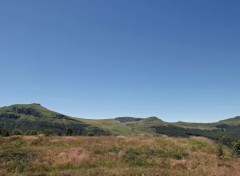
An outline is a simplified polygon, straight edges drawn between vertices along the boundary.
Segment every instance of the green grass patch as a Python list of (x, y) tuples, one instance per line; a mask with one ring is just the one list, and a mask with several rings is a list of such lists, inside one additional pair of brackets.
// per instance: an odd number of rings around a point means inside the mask
[(123, 155), (122, 160), (127, 163), (128, 163), (129, 166), (134, 167), (140, 167), (149, 166), (151, 165), (149, 161), (148, 163), (147, 156), (139, 150), (134, 148), (129, 148), (125, 150), (125, 155)]
[(0, 155), (0, 159), (1, 165), (4, 165), (7, 170), (11, 172), (24, 172), (31, 168), (31, 161), (35, 159), (37, 156), (37, 154), (31, 151), (18, 149), (13, 149), (15, 150), (6, 150), (1, 152)]

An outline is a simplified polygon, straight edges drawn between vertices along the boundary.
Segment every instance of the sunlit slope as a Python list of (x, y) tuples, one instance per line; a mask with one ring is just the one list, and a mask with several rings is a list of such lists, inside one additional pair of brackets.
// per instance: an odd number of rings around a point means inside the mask
[(240, 125), (240, 116), (236, 116), (236, 117), (223, 120), (217, 122), (209, 123), (198, 123), (182, 122), (181, 121), (174, 123), (170, 123), (173, 125), (180, 127), (187, 128), (200, 129), (205, 130), (209, 130), (216, 129), (220, 127), (224, 127), (224, 125), (231, 126), (236, 126)]
[(16, 129), (20, 130), (26, 133), (39, 133), (39, 132), (51, 134), (63, 134), (69, 129), (73, 129), (73, 134), (80, 135), (85, 135), (89, 132), (93, 132), (97, 135), (106, 135), (109, 133), (101, 129), (85, 123), (65, 115), (49, 110), (39, 104), (33, 103), (35, 104), (18, 104), (4, 107), (0, 108), (0, 129), (8, 130), (10, 132)]
[(153, 134), (157, 135), (151, 127), (157, 125), (166, 125), (166, 122), (164, 122), (156, 117), (141, 118), (127, 117), (118, 117), (114, 119), (95, 119), (97, 120), (89, 119), (79, 119), (79, 120), (92, 125), (105, 129), (109, 131), (114, 135), (151, 135)]
[(41, 133), (49, 135), (65, 135), (67, 130), (72, 129), (72, 135), (100, 135), (104, 136), (109, 135), (124, 135), (128, 136), (133, 135), (152, 135), (156, 136), (160, 135), (164, 135), (180, 137), (201, 136), (216, 140), (218, 140), (219, 136), (224, 136), (224, 144), (229, 145), (229, 146), (236, 140), (240, 138), (240, 117), (232, 118), (213, 123), (195, 123), (181, 122), (171, 123), (163, 121), (156, 117), (141, 118), (131, 117), (119, 117), (112, 119), (91, 119), (75, 118), (52, 111), (36, 103), (34, 104), (17, 104), (0, 108), (0, 130), (7, 131), (12, 135), (14, 130), (20, 130), (25, 134), (32, 134)]

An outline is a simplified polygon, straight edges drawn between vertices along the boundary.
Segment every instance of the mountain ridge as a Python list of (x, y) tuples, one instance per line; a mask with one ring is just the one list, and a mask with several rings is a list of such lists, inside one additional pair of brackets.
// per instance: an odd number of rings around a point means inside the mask
[[(69, 117), (73, 119), (78, 119), (95, 120), (99, 120), (114, 119), (118, 121), (125, 121), (122, 119), (124, 119), (128, 118), (133, 121), (137, 121), (154, 118), (157, 119), (161, 120), (163, 122), (171, 124), (199, 124), (197, 125), (201, 124), (205, 125), (210, 124), (227, 124), (236, 125), (240, 124), (240, 116), (236, 115), (238, 116), (228, 118), (214, 122), (205, 122), (207, 123), (201, 122), (188, 122), (184, 121), (170, 122), (165, 121), (161, 119), (156, 116), (142, 117), (124, 116), (109, 118), (98, 119), (84, 118), (78, 117), (74, 117), (57, 112), (49, 109), (43, 106), (39, 103), (31, 103), (27, 104), (16, 104), (5, 106), (0, 107), (0, 112), (1, 114), (2, 110), (7, 109), (11, 107), (27, 107), (39, 109), (46, 110), (50, 112), (65, 116), (65, 117)], [(231, 123), (231, 121), (238, 122), (237, 124), (235, 123)]]
[(33, 103), (31, 104), (16, 104), (0, 108), (0, 128), (11, 131), (17, 129), (22, 130), (23, 132), (40, 131), (43, 133), (47, 133), (62, 134), (69, 129), (73, 129), (76, 135), (85, 135), (89, 132), (99, 130), (98, 133), (101, 134), (106, 135), (109, 133), (100, 128), (95, 128), (97, 127), (85, 123), (75, 119), (71, 117), (48, 109), (44, 107), (37, 103)]
[(32, 134), (41, 133), (49, 135), (65, 135), (70, 128), (72, 131), (71, 135), (89, 135), (87, 134), (104, 136), (111, 135), (124, 135), (128, 136), (133, 135), (152, 135), (156, 136), (161, 135), (165, 135), (178, 137), (201, 136), (216, 140), (218, 139), (220, 135), (224, 135), (226, 139), (226, 143), (229, 144), (236, 139), (240, 139), (240, 117), (238, 116), (211, 123), (200, 123), (178, 122), (167, 122), (155, 116), (144, 118), (124, 116), (126, 117), (118, 117), (110, 119), (87, 119), (68, 116), (51, 110), (38, 103), (34, 103), (30, 104), (17, 104), (6, 106), (0, 108), (0, 130), (7, 130), (11, 133), (14, 133), (14, 130), (20, 130), (25, 134)]

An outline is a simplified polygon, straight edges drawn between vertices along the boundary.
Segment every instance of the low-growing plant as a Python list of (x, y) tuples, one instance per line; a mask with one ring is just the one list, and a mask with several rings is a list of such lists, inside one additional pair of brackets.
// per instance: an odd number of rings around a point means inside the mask
[(28, 131), (24, 134), (29, 135), (37, 135), (38, 133), (38, 132), (34, 130), (29, 130), (31, 131)]
[(7, 137), (11, 135), (10, 134), (8, 130), (3, 129), (2, 131), (2, 135), (3, 137)]
[(179, 160), (183, 159), (183, 158), (188, 156), (188, 153), (180, 149), (175, 149), (177, 150), (172, 151), (172, 158)]
[(122, 160), (126, 162), (131, 166), (149, 166), (150, 164), (151, 163), (147, 162), (146, 157), (143, 156), (143, 153), (142, 153), (138, 150), (134, 148), (128, 148), (125, 152), (125, 156), (124, 154)]
[(48, 130), (44, 130), (43, 133), (45, 136), (49, 136), (54, 135), (54, 132), (52, 130), (46, 129)]
[(223, 146), (222, 144), (218, 144), (217, 151), (217, 156), (219, 159), (223, 159), (224, 155)]
[(13, 130), (12, 134), (15, 135), (22, 135), (24, 133), (20, 130), (18, 129), (14, 129), (16, 130)]
[(44, 144), (44, 138), (42, 137), (38, 137), (38, 139), (32, 140), (30, 143), (30, 145), (37, 146), (42, 146), (40, 145)]
[(239, 140), (235, 142), (234, 141), (233, 148), (233, 153), (234, 155), (239, 157), (240, 155), (240, 140)]
[(68, 128), (65, 133), (66, 136), (70, 136), (73, 135), (73, 130), (70, 128)]
[(1, 161), (3, 165), (4, 164), (8, 171), (15, 172), (22, 172), (26, 171), (26, 169), (31, 167), (31, 165), (30, 161), (34, 159), (36, 156), (37, 155), (33, 152), (25, 150), (19, 150), (15, 149), (13, 150), (7, 150), (0, 153), (0, 163)]
[(6, 149), (19, 148), (25, 145), (26, 143), (26, 141), (24, 141), (17, 137), (11, 137), (9, 140), (10, 142), (4, 144), (3, 147)]
[(162, 149), (158, 151), (158, 156), (162, 158), (172, 158), (178, 160), (180, 160), (184, 158), (185, 157), (189, 156), (189, 154), (185, 151), (182, 149), (178, 147), (174, 147), (174, 148), (166, 150), (167, 149), (163, 150)]
[(88, 131), (87, 136), (94, 136), (94, 133), (93, 132), (89, 132)]
[(121, 151), (121, 148), (117, 147), (113, 146), (115, 147), (113, 147), (108, 150), (109, 152), (113, 152), (117, 154)]
[(201, 140), (197, 139), (199, 140), (192, 138), (190, 138), (189, 142), (188, 140), (188, 145), (190, 146), (192, 151), (196, 151), (201, 150), (203, 152), (207, 152), (211, 153), (211, 149), (212, 147), (208, 142)]

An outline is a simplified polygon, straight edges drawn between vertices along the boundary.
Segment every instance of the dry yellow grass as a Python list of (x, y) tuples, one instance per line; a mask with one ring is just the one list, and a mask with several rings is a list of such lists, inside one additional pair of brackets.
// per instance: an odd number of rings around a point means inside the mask
[(116, 137), (48, 137), (24, 136), (14, 136), (16, 137), (0, 138), (0, 175), (3, 176), (77, 176), (153, 176), (166, 176), (170, 175), (183, 176), (227, 176), (235, 176), (240, 175), (240, 159), (232, 157), (227, 148), (224, 148), (225, 157), (221, 160), (217, 158), (217, 144), (210, 140), (203, 138), (192, 138), (188, 139), (184, 138), (156, 137), (143, 136), (129, 137), (122, 136)]

